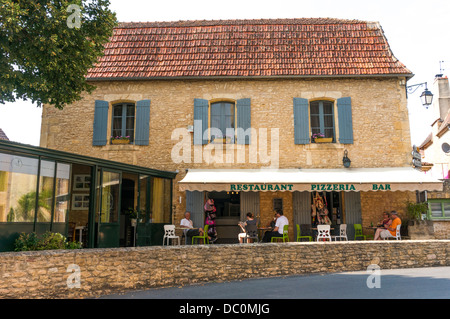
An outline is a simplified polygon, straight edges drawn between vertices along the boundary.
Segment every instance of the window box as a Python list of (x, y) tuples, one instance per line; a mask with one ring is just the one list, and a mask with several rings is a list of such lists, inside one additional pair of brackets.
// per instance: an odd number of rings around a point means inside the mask
[(230, 144), (231, 142), (231, 137), (227, 137), (225, 138), (214, 138), (212, 142), (216, 144)]
[(333, 139), (334, 138), (328, 138), (318, 137), (314, 139), (314, 142), (317, 143), (332, 143)]
[(130, 140), (128, 139), (112, 139), (111, 143), (114, 144), (129, 144), (130, 142)]

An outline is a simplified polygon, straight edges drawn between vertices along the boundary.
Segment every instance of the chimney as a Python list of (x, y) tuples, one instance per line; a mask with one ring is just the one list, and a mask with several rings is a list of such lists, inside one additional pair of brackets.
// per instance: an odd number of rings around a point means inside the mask
[(448, 78), (447, 76), (442, 76), (442, 74), (438, 74), (435, 79), (433, 93), (436, 92), (435, 95), (434, 105), (438, 112), (439, 118), (442, 120), (444, 120), (448, 113), (450, 109), (450, 90)]

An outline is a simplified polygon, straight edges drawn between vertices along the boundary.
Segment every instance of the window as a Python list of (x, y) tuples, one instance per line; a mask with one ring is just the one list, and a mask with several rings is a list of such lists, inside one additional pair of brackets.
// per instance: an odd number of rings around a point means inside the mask
[(235, 104), (230, 102), (219, 102), (217, 103), (212, 103), (210, 113), (210, 140), (212, 141), (222, 139), (228, 143), (234, 143), (235, 127)]
[(310, 111), (311, 131), (311, 135), (319, 133), (323, 134), (325, 138), (332, 138), (335, 143), (334, 106), (333, 102), (327, 101), (314, 101), (310, 103)]
[(43, 160), (41, 160), (40, 165), (39, 190), (37, 218), (37, 222), (50, 222), (51, 220), (52, 209), (53, 199), (54, 181), (55, 169), (55, 162)]
[(0, 222), (22, 222), (33, 223), (35, 218), (36, 196), (36, 192), (38, 173), (39, 159), (22, 156), (19, 156), (0, 153), (0, 170), (2, 177), (2, 181), (6, 180), (8, 184), (8, 188), (1, 192), (0, 201)]
[(446, 219), (450, 219), (450, 199), (430, 199), (429, 201), (428, 199), (429, 214), (429, 218), (432, 219), (440, 219), (444, 218)]
[(122, 103), (113, 105), (112, 128), (112, 133), (111, 135), (115, 138), (120, 136), (129, 138), (130, 142), (134, 142), (135, 120), (135, 104), (131, 103)]
[(152, 177), (150, 190), (151, 204), (151, 210), (150, 214), (151, 222), (156, 223), (169, 223), (171, 219), (171, 180), (163, 178)]
[(283, 210), (283, 202), (282, 198), (274, 198), (273, 201), (273, 211)]

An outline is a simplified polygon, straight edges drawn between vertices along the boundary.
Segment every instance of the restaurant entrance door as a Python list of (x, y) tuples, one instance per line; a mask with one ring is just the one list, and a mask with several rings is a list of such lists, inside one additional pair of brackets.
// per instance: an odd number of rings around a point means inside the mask
[(216, 207), (216, 229), (218, 237), (217, 243), (236, 243), (238, 239), (239, 228), (238, 224), (240, 220), (240, 194), (237, 192), (208, 192), (206, 195), (206, 199), (213, 199)]

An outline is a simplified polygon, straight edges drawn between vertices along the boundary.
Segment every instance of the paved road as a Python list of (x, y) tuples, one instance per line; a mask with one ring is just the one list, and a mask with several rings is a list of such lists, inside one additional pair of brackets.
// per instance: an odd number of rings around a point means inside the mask
[[(372, 272), (363, 271), (316, 275), (293, 276), (278, 278), (252, 279), (233, 282), (219, 283), (211, 283), (180, 287), (152, 289), (141, 291), (134, 291), (126, 294), (103, 296), (102, 299), (184, 299), (188, 300), (197, 299), (264, 299), (389, 299), (450, 299), (450, 267), (434, 267), (430, 268), (396, 269), (392, 270), (380, 270)], [(368, 285), (374, 287), (369, 289)]]

